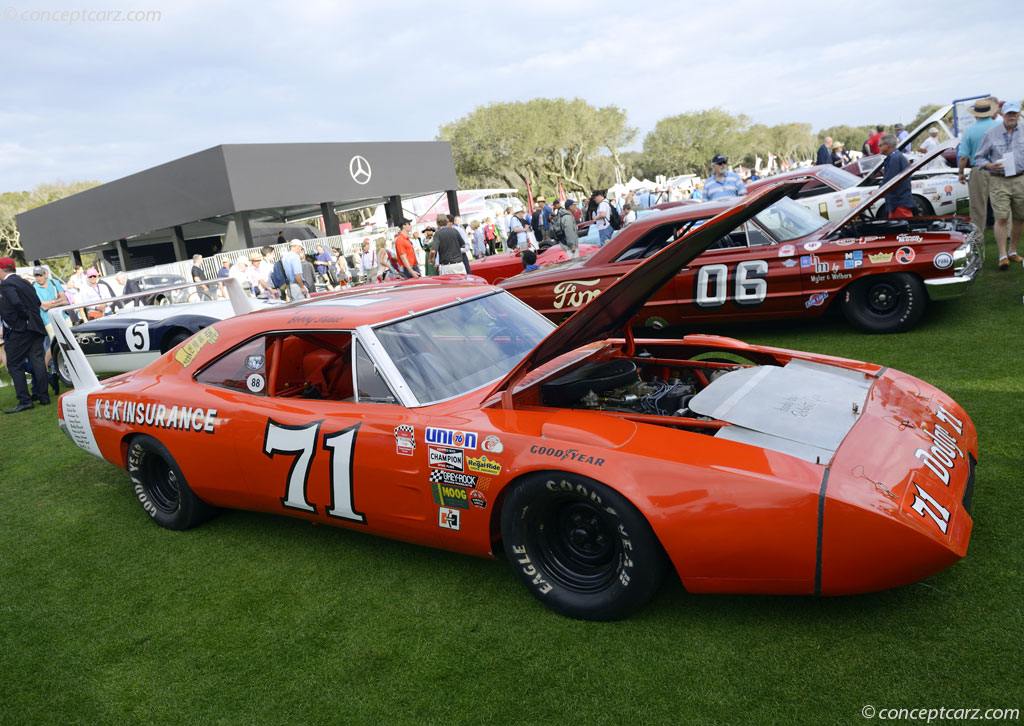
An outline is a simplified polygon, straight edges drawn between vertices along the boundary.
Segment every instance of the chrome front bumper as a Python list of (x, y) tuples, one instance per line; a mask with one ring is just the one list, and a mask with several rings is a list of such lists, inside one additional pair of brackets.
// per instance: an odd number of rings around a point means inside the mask
[(983, 266), (984, 258), (984, 243), (980, 232), (976, 226), (972, 225), (972, 231), (966, 243), (967, 249), (966, 256), (954, 264), (954, 275), (950, 277), (932, 279), (924, 281), (927, 293), (931, 301), (939, 301), (961, 296), (966, 293), (971, 283)]

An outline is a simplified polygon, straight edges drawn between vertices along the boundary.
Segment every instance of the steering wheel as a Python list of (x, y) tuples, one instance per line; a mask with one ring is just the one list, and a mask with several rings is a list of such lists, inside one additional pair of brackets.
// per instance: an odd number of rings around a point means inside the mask
[(494, 342), (498, 337), (507, 336), (510, 342), (514, 342), (518, 336), (518, 333), (510, 327), (506, 325), (499, 325), (491, 330), (488, 334), (486, 340), (487, 343)]

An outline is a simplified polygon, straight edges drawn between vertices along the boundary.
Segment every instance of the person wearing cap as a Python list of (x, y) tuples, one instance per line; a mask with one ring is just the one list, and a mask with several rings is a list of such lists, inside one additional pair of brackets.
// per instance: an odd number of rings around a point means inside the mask
[[(1002, 109), (1003, 122), (992, 126), (985, 132), (974, 156), (977, 168), (985, 169), (989, 174), (989, 196), (995, 220), (994, 233), (999, 258), (998, 270), (1007, 270), (1010, 262), (1020, 262), (1024, 261), (1017, 251), (1024, 225), (1024, 134), (1018, 126), (1021, 106), (1018, 102), (1005, 102)], [(1012, 223), (1008, 240), (1007, 238), (1007, 222), (1012, 212)]]
[[(44, 367), (50, 372), (52, 356), (49, 343), (54, 339), (54, 332), (50, 309), (69, 304), (66, 292), (60, 281), (50, 277), (48, 268), (40, 266), (33, 268), (34, 281), (33, 286), (40, 301), (41, 315), (47, 335), (44, 341)], [(55, 394), (59, 394), (59, 380), (55, 373), (48, 373), (48, 380)], [(64, 320), (70, 324), (66, 313), (61, 313)]]
[(725, 157), (719, 154), (712, 159), (713, 174), (704, 182), (703, 196), (705, 201), (714, 201), (746, 195), (747, 191), (739, 175), (727, 170), (727, 161)]
[(832, 163), (832, 154), (831, 150), (833, 145), (833, 141), (832, 137), (825, 137), (821, 146), (818, 148), (815, 163), (817, 165), (824, 165)]
[(897, 123), (895, 126), (896, 136), (898, 141), (898, 145), (902, 145), (903, 142), (908, 138), (909, 134), (901, 123)]
[(921, 154), (926, 154), (938, 145), (938, 135), (939, 131), (938, 128), (933, 126), (929, 130), (929, 136), (925, 139), (920, 148)]
[(15, 273), (16, 263), (11, 257), (2, 257), (0, 261), (0, 315), (4, 328), (3, 334), (5, 351), (18, 402), (14, 408), (6, 410), (6, 415), (34, 408), (31, 395), (29, 391), (23, 362), (27, 357), (31, 368), (35, 394), (42, 406), (50, 403), (44, 356), (44, 344), (46, 333), (41, 314), (41, 304), (34, 287)]
[(598, 233), (599, 241), (599, 246), (604, 246), (610, 239), (614, 231), (611, 225), (611, 204), (606, 200), (606, 190), (595, 190), (592, 195), (590, 207), (594, 210), (592, 218), (594, 221), (594, 226)]
[(528, 245), (528, 237), (527, 233), (528, 223), (526, 220), (526, 211), (522, 208), (517, 208), (510, 219), (509, 228), (509, 238), (506, 246), (510, 250), (525, 250)]
[(577, 223), (572, 210), (579, 208), (577, 202), (571, 198), (566, 200), (564, 208), (558, 209), (552, 223), (553, 237), (569, 254), (571, 259), (579, 257), (578, 248), (578, 238)]
[(845, 149), (844, 143), (841, 141), (834, 141), (831, 154), (831, 162), (834, 166), (841, 167), (851, 162), (848, 152)]
[[(94, 303), (114, 297), (113, 292), (108, 283), (99, 279), (99, 271), (94, 267), (90, 267), (86, 272), (86, 284), (80, 288), (76, 302), (87, 303)], [(107, 304), (92, 306), (86, 313), (86, 318), (93, 319), (101, 317), (109, 309)]]
[(282, 257), (282, 264), (287, 281), (289, 298), (292, 301), (304, 300), (308, 295), (306, 285), (303, 278), (302, 261), (303, 246), (301, 240), (293, 239), (289, 244), (289, 249)]
[[(982, 138), (989, 128), (998, 125), (996, 118), (999, 108), (997, 100), (991, 97), (978, 100), (966, 110), (977, 119), (961, 136), (958, 151), (958, 162), (959, 182), (967, 184), (969, 198), (971, 222), (984, 234), (988, 223), (989, 178), (988, 172), (975, 166), (975, 155)], [(966, 172), (968, 166), (972, 169), (968, 179)]]
[(405, 279), (420, 277), (421, 275), (414, 247), (410, 238), (411, 228), (411, 221), (404, 218), (398, 221), (399, 232), (395, 240), (395, 250), (400, 273)]

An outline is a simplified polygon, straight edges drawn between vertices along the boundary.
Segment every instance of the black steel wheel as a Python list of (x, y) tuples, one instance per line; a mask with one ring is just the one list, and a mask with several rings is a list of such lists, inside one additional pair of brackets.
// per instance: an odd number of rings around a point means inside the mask
[(611, 620), (625, 617), (647, 603), (654, 595), (664, 578), (666, 563), (664, 552), (645, 518), (626, 498), (606, 485), (576, 474), (561, 472), (544, 472), (525, 477), (513, 486), (504, 503), (501, 515), (501, 529), (505, 551), (525, 586), (549, 608), (565, 616), (590, 620)]
[(923, 283), (917, 276), (907, 273), (873, 275), (856, 281), (846, 288), (842, 308), (844, 315), (851, 324), (864, 332), (873, 333), (889, 333), (906, 331), (915, 326), (925, 312), (927, 301)]
[(131, 440), (128, 452), (127, 468), (134, 491), (145, 512), (158, 524), (168, 529), (181, 530), (191, 528), (214, 516), (216, 509), (208, 505), (196, 496), (187, 483), (183, 474), (166, 447), (152, 436), (138, 435)]

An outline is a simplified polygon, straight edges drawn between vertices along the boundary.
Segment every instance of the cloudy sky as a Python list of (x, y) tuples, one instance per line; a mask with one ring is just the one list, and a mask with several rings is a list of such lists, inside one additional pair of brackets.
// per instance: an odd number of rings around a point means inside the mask
[(623, 107), (642, 136), (665, 116), (717, 106), (763, 123), (808, 122), (816, 129), (838, 124), (865, 124), (912, 119), (921, 105), (984, 93), (1024, 99), (1020, 30), (1024, 22), (1024, 3), (1005, 0), (846, 3), (831, 11), (822, 2), (658, 2), (610, 4), (587, 2), (429, 2), (300, 0), (276, 4), (151, 0), (146, 2), (1, 0), (0, 53), (4, 76), (0, 89), (0, 192), (27, 189), (40, 183), (92, 179), (107, 181), (222, 143), (433, 140), (440, 126), (491, 102), (562, 96)]

